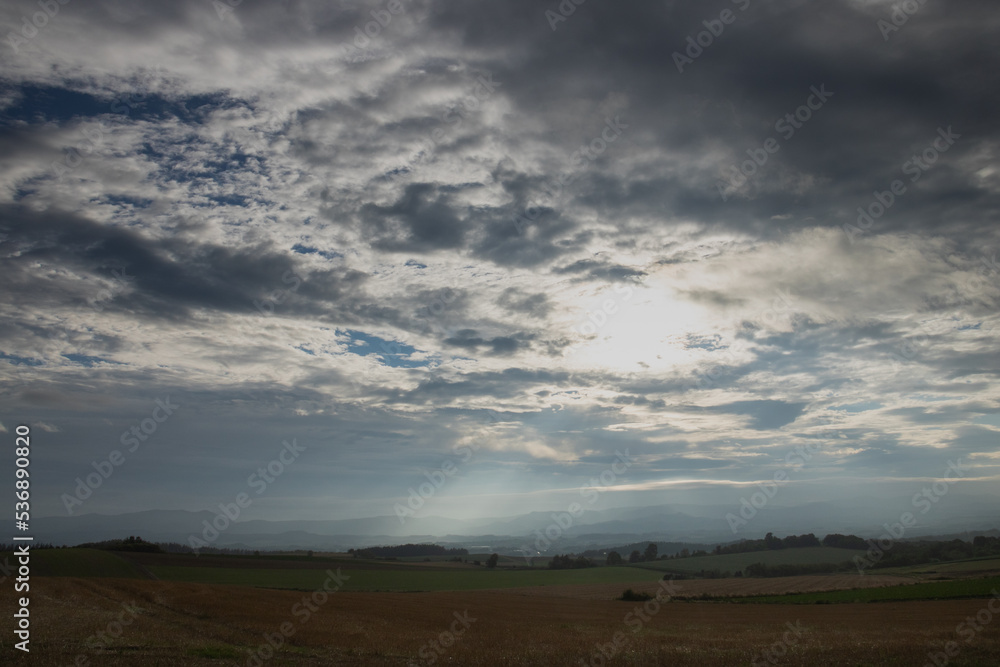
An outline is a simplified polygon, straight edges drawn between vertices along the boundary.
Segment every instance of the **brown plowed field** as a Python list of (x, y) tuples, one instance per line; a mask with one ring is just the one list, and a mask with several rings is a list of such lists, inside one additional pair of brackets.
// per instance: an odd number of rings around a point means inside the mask
[[(956, 633), (957, 625), (987, 606), (985, 600), (829, 605), (733, 605), (718, 603), (680, 602), (651, 606), (638, 632), (632, 632), (639, 603), (523, 595), (509, 592), (391, 593), (332, 593), (307, 620), (292, 611), (307, 593), (145, 580), (50, 578), (31, 579), (32, 655), (20, 655), (12, 646), (13, 595), (3, 595), (2, 606), (6, 629), (0, 638), (4, 665), (14, 653), (19, 664), (46, 666), (87, 665), (141, 666), (246, 665), (253, 651), (285, 623), (293, 632), (274, 657), (262, 662), (268, 665), (389, 665), (430, 664), (420, 653), (437, 665), (548, 665), (559, 667), (586, 665), (749, 665), (769, 647), (778, 649), (773, 665), (925, 665), (929, 651), (949, 640), (959, 641), (960, 652), (950, 665), (1000, 665), (1000, 618), (991, 622), (966, 643)], [(439, 653), (429, 647), (455, 622), (454, 613), (467, 613), (473, 620), (462, 637)], [(608, 645), (619, 631), (626, 639), (610, 661), (594, 657), (598, 645)], [(86, 638), (107, 630), (119, 635), (105, 648), (86, 648)], [(139, 607), (135, 621), (124, 627), (114, 626), (125, 602)], [(788, 630), (787, 622), (797, 629), (797, 636)]]
[[(715, 596), (733, 596), (766, 595), (879, 587), (918, 583), (918, 579), (903, 576), (842, 574), (838, 575), (813, 575), (771, 578), (743, 578), (679, 580), (673, 583), (674, 598), (692, 598), (707, 594)], [(540, 586), (503, 589), (508, 593), (518, 595), (557, 597), (597, 600), (611, 600), (620, 597), (624, 588), (630, 587), (634, 590), (655, 594), (659, 587), (659, 582), (641, 581), (631, 585), (615, 584), (587, 584), (560, 586)]]

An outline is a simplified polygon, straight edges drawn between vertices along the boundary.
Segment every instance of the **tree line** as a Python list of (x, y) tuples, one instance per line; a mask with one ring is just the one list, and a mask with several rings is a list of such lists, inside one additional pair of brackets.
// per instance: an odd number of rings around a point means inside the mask
[(348, 553), (356, 558), (384, 558), (444, 556), (467, 556), (469, 552), (463, 548), (447, 548), (434, 544), (405, 544), (393, 546), (376, 546), (359, 549), (349, 549)]

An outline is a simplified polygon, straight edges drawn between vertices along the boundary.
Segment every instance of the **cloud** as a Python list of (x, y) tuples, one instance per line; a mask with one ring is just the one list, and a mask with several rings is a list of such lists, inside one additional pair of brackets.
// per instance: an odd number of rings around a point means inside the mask
[[(632, 447), (648, 467), (629, 472), (651, 489), (760, 479), (775, 454), (815, 440), (825, 447), (802, 478), (923, 478), (954, 452), (975, 460), (979, 477), (997, 474), (987, 419), (997, 411), (998, 205), (998, 52), (988, 37), (999, 22), (993, 4), (978, 0), (947, 8), (929, 3), (886, 40), (877, 27), (890, 5), (839, 0), (752, 3), (680, 74), (673, 59), (715, 14), (696, 3), (585, 3), (554, 31), (537, 3), (411, 2), (374, 36), (360, 38), (377, 2), (243, 3), (221, 14), (203, 0), (133, 4), (110, 1), (64, 6), (38, 34), (6, 52), (0, 84), (0, 308), (0, 393), (10, 413), (51, 427), (52, 448), (40, 460), (60, 483), (72, 480), (169, 392), (190, 407), (160, 433), (119, 493), (94, 499), (94, 509), (214, 504), (212, 475), (222, 470), (238, 482), (244, 466), (293, 433), (314, 443), (320, 462), (289, 495), (326, 499), (333, 478), (346, 498), (369, 504), (407, 487), (407, 473), (432, 466), (450, 447), (480, 436), (491, 444), (467, 481), (515, 497), (582, 482), (618, 447)], [(0, 8), (2, 34), (20, 29), (23, 7)], [(203, 478), (181, 483), (191, 456), (205, 463)], [(56, 486), (46, 491), (52, 513), (61, 512)], [(504, 414), (502, 425), (475, 421), (483, 414)], [(276, 494), (273, 513), (296, 504)]]

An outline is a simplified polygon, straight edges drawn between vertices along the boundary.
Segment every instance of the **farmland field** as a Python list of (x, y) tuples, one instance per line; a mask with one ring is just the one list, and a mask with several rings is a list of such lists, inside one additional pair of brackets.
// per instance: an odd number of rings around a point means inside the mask
[(652, 561), (635, 564), (633, 567), (682, 573), (692, 573), (704, 570), (736, 571), (741, 570), (754, 563), (763, 563), (767, 565), (780, 565), (793, 564), (797, 565), (838, 564), (851, 560), (854, 556), (863, 555), (865, 551), (825, 547), (809, 547), (715, 555)]
[[(907, 585), (919, 582), (915, 578), (886, 575), (831, 574), (827, 575), (805, 575), (786, 577), (759, 578), (693, 579), (674, 581), (671, 586), (671, 596), (680, 599), (698, 598), (705, 595), (722, 597), (768, 595), (843, 590)], [(589, 583), (554, 587), (530, 587), (511, 589), (511, 593), (522, 595), (555, 596), (583, 599), (610, 600), (618, 598), (622, 592), (622, 586), (615, 584)], [(647, 582), (640, 581), (628, 584), (636, 591), (654, 594), (660, 586), (659, 581)]]
[(617, 586), (619, 594), (624, 585), (657, 582), (662, 575), (647, 570), (625, 567), (605, 567), (569, 570), (487, 568), (463, 563), (451, 563), (447, 569), (442, 563), (430, 568), (428, 563), (412, 563), (323, 558), (201, 556), (162, 554), (123, 554), (87, 549), (57, 549), (36, 551), (33, 555), (41, 574), (53, 576), (107, 576), (153, 578), (165, 580), (307, 590), (317, 589), (327, 577), (326, 570), (341, 571), (345, 574), (344, 591), (434, 591), (492, 589), (590, 584), (608, 584)]
[(948, 576), (962, 576), (1000, 574), (1000, 558), (979, 558), (952, 562), (924, 564), (902, 568), (886, 568), (877, 570), (881, 572), (888, 572), (919, 576), (941, 575)]
[[(39, 576), (83, 576), (93, 577), (146, 578), (140, 567), (112, 552), (93, 549), (69, 548), (71, 549), (48, 549), (33, 551), (31, 555), (32, 573)], [(12, 555), (8, 553), (6, 558), (13, 559)]]
[[(315, 602), (313, 613), (301, 614), (305, 593), (237, 586), (126, 579), (37, 578), (32, 580), (32, 665), (52, 667), (76, 664), (121, 666), (148, 665), (256, 665), (251, 655), (271, 656), (265, 640), (269, 635), (280, 647), (264, 665), (404, 665), (417, 664), (480, 665), (550, 665), (557, 667), (606, 664), (597, 653), (599, 646), (609, 647), (617, 632), (621, 642), (610, 665), (740, 665), (764, 658), (763, 651), (792, 636), (776, 665), (924, 665), (930, 652), (956, 637), (956, 627), (984, 606), (984, 600), (828, 605), (738, 605), (679, 601), (646, 607), (646, 621), (636, 623), (642, 605), (617, 601), (527, 597), (500, 591), (407, 593), (335, 592)], [(965, 643), (950, 665), (996, 665), (1000, 656), (1000, 624), (993, 623)], [(456, 624), (456, 613), (467, 624), (454, 642), (439, 639)], [(0, 611), (9, 619), (14, 610), (12, 596), (3, 596)], [(125, 626), (118, 626), (125, 604), (135, 611)], [(289, 634), (277, 635), (283, 623)]]
[[(343, 590), (356, 591), (436, 591), (490, 589), (536, 586), (554, 586), (586, 583), (627, 584), (638, 581), (655, 581), (661, 578), (656, 573), (621, 567), (607, 567), (576, 570), (505, 570), (499, 569), (451, 570), (414, 567), (407, 569), (385, 570), (347, 569), (343, 573), (349, 577)], [(246, 585), (273, 588), (286, 588), (308, 590), (317, 588), (327, 576), (322, 569), (223, 569), (211, 567), (153, 566), (149, 570), (157, 577), (162, 580)], [(336, 572), (336, 566), (330, 566)]]
[(906, 585), (864, 589), (806, 593), (787, 595), (755, 596), (736, 600), (742, 602), (765, 603), (795, 603), (800, 604), (862, 602), (877, 602), (911, 600), (946, 599), (1000, 596), (1000, 576), (990, 578), (970, 578), (947, 581), (925, 582)]
[[(269, 654), (267, 636), (280, 647), (266, 665), (574, 665), (749, 665), (794, 628), (796, 638), (776, 665), (924, 665), (929, 652), (957, 638), (958, 625), (984, 608), (1000, 578), (921, 582), (919, 576), (846, 573), (774, 578), (686, 579), (665, 584), (660, 571), (632, 566), (561, 570), (499, 568), (493, 570), (467, 563), (377, 561), (329, 556), (200, 556), (64, 549), (33, 552), (32, 601), (32, 665), (258, 665), (252, 656)], [(949, 665), (995, 665), (1000, 661), (1000, 624), (987, 624)], [(671, 598), (641, 604), (617, 601), (625, 587), (650, 593), (667, 592)], [(339, 590), (319, 593), (328, 571), (340, 572)], [(698, 600), (702, 596), (746, 596), (734, 604)], [(462, 617), (469, 628), (453, 641), (447, 634)], [(5, 595), (0, 612), (13, 613), (13, 598)], [(598, 652), (601, 645), (615, 656), (606, 663)], [(97, 635), (112, 628), (121, 632), (114, 637)], [(919, 599), (977, 595), (970, 599)], [(120, 625), (127, 608), (132, 610), (126, 625)], [(853, 603), (881, 599), (893, 600), (877, 604)]]

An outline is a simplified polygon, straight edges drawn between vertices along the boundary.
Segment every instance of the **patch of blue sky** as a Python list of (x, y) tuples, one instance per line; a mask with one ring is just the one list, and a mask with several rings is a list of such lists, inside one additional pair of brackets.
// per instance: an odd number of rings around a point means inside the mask
[(327, 259), (341, 258), (345, 256), (335, 251), (321, 250), (315, 247), (307, 246), (298, 243), (291, 247), (293, 251), (299, 254), (316, 254)]
[(410, 357), (417, 352), (416, 348), (397, 341), (392, 341), (359, 331), (353, 330), (342, 331), (352, 339), (348, 347), (348, 352), (362, 356), (367, 356), (371, 354), (376, 354), (386, 366), (392, 367), (411, 368), (426, 367), (430, 365), (430, 360), (417, 360)]
[(98, 364), (105, 364), (126, 365), (121, 362), (118, 362), (100, 357), (72, 353), (74, 354), (64, 354), (63, 357), (72, 362), (87, 367), (92, 367)]
[(2, 124), (21, 122), (32, 124), (52, 122), (63, 123), (80, 118), (90, 118), (110, 114), (144, 120), (157, 120), (174, 117), (187, 124), (201, 122), (207, 114), (219, 108), (228, 108), (241, 103), (222, 94), (197, 95), (177, 100), (172, 100), (141, 90), (119, 93), (109, 92), (105, 97), (54, 86), (19, 86), (19, 97), (16, 102), (4, 110)]
[(700, 336), (690, 334), (686, 336), (685, 344), (685, 348), (698, 348), (713, 351), (729, 347), (722, 344), (722, 339), (720, 335), (704, 336)]
[(144, 209), (148, 207), (153, 203), (152, 199), (143, 198), (120, 195), (105, 195), (100, 199), (105, 203), (120, 206), (131, 206), (138, 209)]
[(0, 351), (0, 358), (9, 361), (12, 365), (40, 366), (44, 365), (44, 361), (38, 359), (9, 354)]

